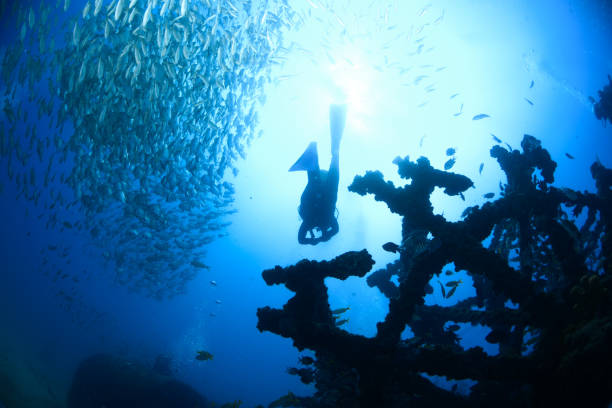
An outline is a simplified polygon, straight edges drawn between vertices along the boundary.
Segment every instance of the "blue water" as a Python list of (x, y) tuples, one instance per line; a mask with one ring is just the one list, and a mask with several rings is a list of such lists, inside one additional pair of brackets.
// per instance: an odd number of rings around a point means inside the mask
[[(0, 159), (0, 226), (0, 354), (10, 356), (0, 367), (11, 367), (18, 394), (62, 400), (78, 363), (95, 352), (107, 352), (151, 365), (159, 353), (171, 356), (176, 377), (218, 403), (239, 400), (247, 407), (268, 403), (289, 391), (308, 396), (315, 390), (285, 372), (300, 356), (290, 340), (256, 330), (258, 306), (281, 307), (293, 294), (283, 287), (267, 287), (260, 275), (263, 269), (294, 264), (302, 258), (325, 260), (351, 250), (369, 249), (380, 269), (397, 257), (381, 248), (386, 241), (400, 242), (400, 219), (381, 203), (346, 190), (354, 176), (377, 169), (396, 184), (401, 182), (392, 161), (396, 156), (428, 157), (434, 167), (443, 168), (446, 148), (455, 147), (457, 161), (452, 171), (467, 175), (476, 183), (463, 200), (436, 192), (432, 195), (435, 212), (457, 221), (465, 207), (484, 203), (483, 194), (499, 191), (498, 184), (506, 178), (488, 153), (493, 143), (491, 132), (516, 149), (525, 133), (536, 136), (558, 164), (554, 185), (581, 190), (595, 190), (588, 168), (597, 157), (607, 167), (612, 166), (612, 127), (604, 127), (595, 118), (586, 99), (607, 83), (606, 75), (612, 71), (611, 10), (598, 2), (544, 0), (537, 2), (434, 1), (430, 3), (394, 1), (333, 1), (340, 22), (335, 26), (324, 25), (315, 18), (324, 12), (305, 0), (293, 0), (289, 4), (311, 15), (300, 29), (285, 34), (312, 53), (292, 51), (284, 65), (273, 67), (272, 78), (297, 74), (266, 86), (267, 101), (260, 110), (262, 136), (254, 140), (245, 157), (237, 162), (238, 175), (226, 174), (226, 179), (235, 185), (235, 213), (227, 217), (227, 235), (208, 245), (205, 261), (210, 267), (188, 283), (186, 292), (169, 300), (155, 301), (116, 283), (113, 263), (107, 262), (86, 231), (46, 229), (44, 219), (36, 217), (46, 210), (18, 196), (16, 185), (8, 178), (6, 158)], [(287, 171), (311, 140), (318, 141), (321, 168), (330, 163), (328, 105), (339, 100), (348, 104), (347, 122), (341, 146), (338, 203), (340, 232), (331, 241), (315, 246), (300, 246), (297, 241), (299, 197), (306, 183), (306, 174)], [(352, 278), (344, 282), (328, 280), (331, 308), (350, 306), (346, 331), (371, 337), (378, 321), (384, 319), (389, 301), (376, 289), (367, 287), (364, 280)], [(467, 325), (458, 331), (464, 346), (482, 345), (489, 354), (498, 351), (483, 340), (488, 330)], [(466, 273), (453, 299), (443, 299), (436, 285), (426, 303), (448, 305), (475, 294)], [(67, 252), (65, 257), (54, 255), (42, 263), (49, 244)], [(212, 352), (214, 360), (202, 362), (194, 359), (198, 349)], [(53, 281), (53, 275), (58, 268), (72, 277)], [(73, 0), (70, 9), (79, 12), (86, 2)], [(343, 33), (343, 25), (356, 29), (353, 38)], [(490, 118), (473, 122), (472, 116), (485, 112)], [(421, 52), (413, 41), (424, 36)], [(415, 84), (417, 75), (429, 76)], [(478, 172), (480, 162), (485, 163), (481, 176)]]

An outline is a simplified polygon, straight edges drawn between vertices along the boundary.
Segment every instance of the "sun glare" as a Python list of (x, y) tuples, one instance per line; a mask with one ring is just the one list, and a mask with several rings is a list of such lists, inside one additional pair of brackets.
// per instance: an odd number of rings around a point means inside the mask
[(351, 125), (355, 130), (366, 131), (366, 126), (365, 119), (372, 116), (374, 112), (373, 84), (375, 81), (375, 73), (373, 69), (359, 53), (341, 50), (334, 55), (338, 56), (332, 62), (324, 67), (321, 73), (325, 78), (324, 84), (327, 95), (324, 102), (331, 103), (341, 103), (346, 104), (350, 112), (351, 120)]

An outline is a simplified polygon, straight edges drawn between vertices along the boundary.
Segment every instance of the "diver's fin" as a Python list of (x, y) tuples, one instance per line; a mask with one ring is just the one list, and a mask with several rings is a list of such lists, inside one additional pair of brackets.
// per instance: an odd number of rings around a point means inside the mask
[(297, 161), (293, 164), (289, 170), (290, 172), (295, 171), (318, 171), (319, 169), (317, 146), (317, 142), (311, 142), (308, 146), (304, 152)]
[(343, 130), (345, 126), (346, 116), (346, 104), (338, 105), (333, 103), (330, 107), (330, 128), (331, 138), (332, 154), (337, 154), (339, 150), (340, 141), (342, 136)]

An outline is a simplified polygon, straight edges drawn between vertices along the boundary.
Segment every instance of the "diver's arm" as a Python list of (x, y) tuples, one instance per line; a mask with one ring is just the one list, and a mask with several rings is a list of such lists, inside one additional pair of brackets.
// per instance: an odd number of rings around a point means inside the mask
[(322, 235), (320, 239), (322, 241), (327, 241), (337, 234), (339, 230), (339, 225), (336, 218), (334, 217), (333, 217), (329, 226), (329, 227), (323, 230)]
[(309, 243), (307, 237), (306, 239), (306, 235), (308, 231), (306, 227), (304, 222), (301, 223), (298, 233), (298, 242), (303, 245)]
[(320, 238), (316, 238), (311, 234), (314, 238), (307, 238), (307, 234), (312, 230), (307, 228), (305, 221), (304, 223), (303, 221), (298, 232), (298, 240), (299, 244), (305, 245), (307, 244), (311, 245), (315, 245), (321, 241), (321, 239)]

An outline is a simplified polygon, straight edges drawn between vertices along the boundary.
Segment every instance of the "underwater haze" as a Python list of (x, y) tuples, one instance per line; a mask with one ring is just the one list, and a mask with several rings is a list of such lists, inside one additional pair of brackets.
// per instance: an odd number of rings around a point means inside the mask
[[(303, 260), (329, 261), (344, 253), (366, 249), (374, 261), (370, 274), (408, 256), (403, 212), (390, 209), (390, 202), (358, 191), (356, 177), (377, 170), (397, 187), (412, 183), (398, 174), (398, 163), (412, 163), (424, 155), (435, 170), (467, 176), (474, 185), (452, 193), (437, 184), (430, 197), (434, 214), (457, 226), (472, 208), (510, 196), (508, 174), (491, 152), (494, 146), (526, 155), (525, 134), (537, 139), (556, 164), (553, 181), (537, 182), (547, 170), (531, 166), (539, 190), (601, 193), (591, 172), (592, 163), (612, 167), (612, 118), (599, 120), (592, 109), (612, 71), (612, 6), (608, 1), (560, 0), (517, 1), (291, 0), (92, 0), (0, 1), (0, 92), (3, 106), (0, 121), (0, 407), (173, 406), (358, 406), (322, 394), (324, 368), (303, 357), (336, 362), (328, 349), (311, 349), (291, 317), (278, 318), (277, 332), (265, 325), (259, 307), (282, 308), (297, 292), (293, 281), (267, 285), (261, 273), (278, 265), (287, 268)], [(309, 180), (306, 171), (288, 171), (312, 141), (317, 142), (319, 167), (327, 169), (331, 160), (330, 113), (331, 104), (346, 105), (346, 120), (339, 151), (339, 182), (336, 206), (339, 232), (328, 241), (309, 246), (298, 243), (300, 197)], [(395, 298), (363, 277), (325, 277), (333, 328), (369, 339), (377, 336)], [(421, 295), (423, 305), (448, 308), (477, 297), (479, 277), (451, 262), (429, 275)], [(449, 319), (455, 351), (479, 346), (488, 357), (505, 353), (505, 344), (491, 340), (492, 325)], [(441, 375), (432, 368), (419, 370), (419, 376), (450, 398), (468, 398), (478, 377)], [(584, 257), (590, 273), (603, 281), (611, 276), (604, 226), (599, 240)], [(153, 384), (136, 392), (130, 406), (102, 399), (85, 406), (86, 383), (104, 395), (131, 393), (130, 381)], [(598, 317), (612, 328), (610, 292), (605, 290)], [(417, 326), (402, 331), (402, 340), (423, 338)], [(421, 244), (433, 252), (436, 235), (430, 231)], [(498, 299), (509, 309), (521, 309), (506, 293)], [(177, 386), (158, 397), (153, 390), (165, 388), (169, 377)], [(408, 278), (400, 273), (392, 278), (395, 289)], [(518, 271), (526, 261), (514, 257), (509, 265)], [(518, 255), (509, 246), (499, 251), (507, 258)], [(573, 219), (580, 229), (588, 216), (581, 214)], [(612, 385), (608, 371), (599, 376)], [(606, 220), (605, 206), (596, 219)]]

